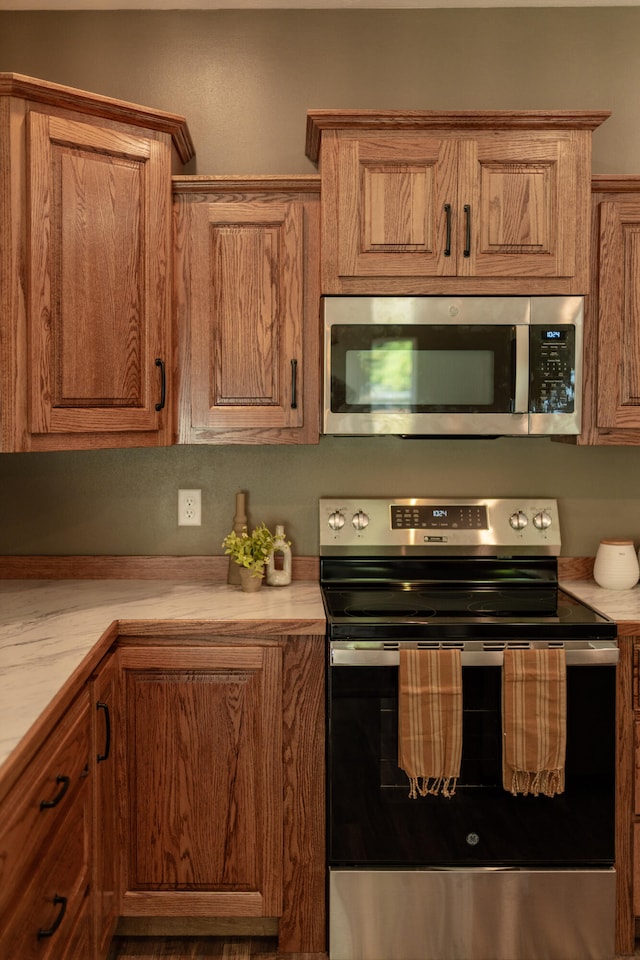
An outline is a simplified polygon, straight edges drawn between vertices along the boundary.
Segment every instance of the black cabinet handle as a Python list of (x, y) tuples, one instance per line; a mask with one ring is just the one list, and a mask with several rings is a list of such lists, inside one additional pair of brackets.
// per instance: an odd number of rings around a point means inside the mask
[(68, 898), (56, 895), (53, 898), (53, 904), (60, 907), (57, 917), (51, 927), (47, 928), (40, 928), (37, 932), (37, 939), (40, 940), (53, 936), (59, 927), (64, 917), (67, 906), (67, 899)]
[(40, 810), (44, 809), (56, 807), (60, 802), (68, 790), (70, 783), (70, 779), (68, 776), (58, 775), (55, 782), (62, 785), (61, 788), (54, 798), (50, 800), (43, 800), (40, 804)]
[(444, 208), (446, 219), (446, 234), (444, 254), (445, 258), (451, 256), (451, 205), (448, 203), (444, 203)]
[(297, 359), (291, 359), (291, 409), (297, 409), (297, 367), (298, 363)]
[(166, 397), (166, 375), (165, 364), (163, 360), (159, 358), (156, 358), (155, 365), (160, 368), (161, 376), (161, 395), (159, 403), (156, 403), (155, 407), (156, 411), (160, 411), (165, 407)]
[(110, 713), (108, 705), (104, 702), (98, 701), (96, 705), (96, 710), (103, 710), (105, 715), (105, 737), (104, 752), (97, 755), (97, 763), (107, 760), (110, 754), (111, 734), (111, 730)]
[(464, 257), (470, 257), (471, 247), (471, 207), (469, 204), (465, 204), (463, 209), (465, 214), (465, 238)]

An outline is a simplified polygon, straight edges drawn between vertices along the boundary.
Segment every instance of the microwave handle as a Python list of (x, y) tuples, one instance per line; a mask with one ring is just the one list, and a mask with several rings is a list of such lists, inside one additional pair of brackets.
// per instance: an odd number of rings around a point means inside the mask
[(515, 328), (515, 371), (514, 414), (528, 413), (529, 403), (529, 326), (518, 324)]

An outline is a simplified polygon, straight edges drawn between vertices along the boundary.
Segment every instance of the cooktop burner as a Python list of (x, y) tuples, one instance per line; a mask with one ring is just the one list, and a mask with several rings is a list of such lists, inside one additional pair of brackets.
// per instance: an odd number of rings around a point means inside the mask
[(348, 617), (371, 618), (389, 618), (407, 616), (427, 617), (484, 614), (495, 616), (511, 616), (518, 613), (531, 616), (556, 613), (557, 590), (535, 592), (531, 590), (519, 590), (483, 589), (463, 591), (458, 590), (442, 591), (414, 589), (409, 591), (384, 589), (333, 591), (328, 589), (328, 602), (335, 614)]

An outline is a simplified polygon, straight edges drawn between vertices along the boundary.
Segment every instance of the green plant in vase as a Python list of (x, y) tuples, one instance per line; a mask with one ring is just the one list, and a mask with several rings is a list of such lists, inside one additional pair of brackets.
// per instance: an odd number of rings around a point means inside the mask
[(245, 590), (257, 589), (261, 584), (270, 555), (274, 547), (274, 536), (264, 524), (260, 524), (249, 534), (245, 526), (239, 535), (233, 530), (224, 538), (222, 545), (227, 555), (241, 567), (242, 585)]

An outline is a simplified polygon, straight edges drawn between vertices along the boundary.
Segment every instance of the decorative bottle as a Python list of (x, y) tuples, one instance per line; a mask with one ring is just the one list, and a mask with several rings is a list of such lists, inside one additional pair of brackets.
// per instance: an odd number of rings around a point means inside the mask
[[(239, 537), (247, 526), (246, 503), (246, 493), (241, 491), (236, 494), (236, 503), (235, 514), (233, 524), (233, 530)], [(227, 583), (235, 585), (240, 585), (240, 573), (241, 567), (229, 556)]]
[(277, 525), (275, 531), (274, 545), (269, 558), (269, 562), (266, 569), (266, 581), (268, 585), (277, 586), (288, 585), (291, 581), (291, 576), (292, 558), (290, 545), (285, 537), (283, 525)]

